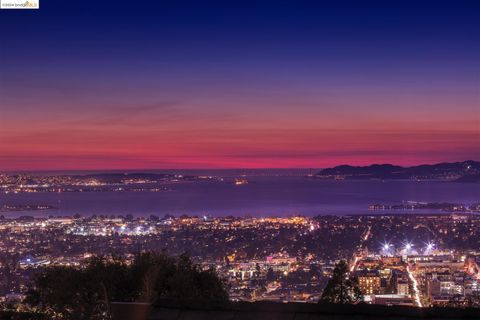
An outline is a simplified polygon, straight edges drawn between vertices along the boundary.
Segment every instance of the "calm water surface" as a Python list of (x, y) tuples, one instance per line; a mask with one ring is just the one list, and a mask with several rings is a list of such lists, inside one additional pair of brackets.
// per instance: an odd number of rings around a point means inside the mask
[[(312, 215), (323, 214), (332, 214), (339, 215), (368, 213), (368, 205), (375, 203), (399, 203), (405, 200), (432, 202), (445, 202), (476, 203), (480, 202), (480, 185), (433, 181), (416, 182), (412, 181), (337, 181), (309, 179), (302, 176), (266, 176), (256, 174), (248, 177), (249, 184), (236, 186), (231, 183), (216, 181), (203, 181), (183, 183), (171, 183), (167, 184), (169, 190), (162, 192), (98, 192), (74, 193), (0, 194), (0, 204), (48, 204), (56, 206), (59, 210), (1, 213), (6, 216), (27, 215), (66, 215), (79, 214), (83, 215), (104, 214), (146, 216), (152, 214), (162, 216), (166, 214), (181, 215), (180, 214), (221, 216), (230, 215), (243, 216), (247, 215), (256, 216), (286, 216), (296, 214)], [(405, 211), (395, 211), (401, 213)]]

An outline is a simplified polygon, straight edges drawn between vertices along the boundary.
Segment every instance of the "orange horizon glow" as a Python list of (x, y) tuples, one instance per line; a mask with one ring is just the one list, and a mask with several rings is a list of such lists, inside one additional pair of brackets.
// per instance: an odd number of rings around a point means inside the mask
[[(375, 4), (298, 3), (212, 4), (191, 4), (195, 11), (157, 1), (158, 10), (117, 6), (113, 15), (111, 6), (95, 6), (97, 14), (91, 15), (89, 5), (59, 1), (31, 16), (1, 12), (5, 33), (2, 40), (0, 82), (0, 171), (37, 170), (196, 168), (318, 168), (344, 164), (359, 165), (390, 163), (404, 166), (480, 159), (480, 50), (477, 6), (470, 1), (465, 7), (447, 6), (433, 14), (431, 5), (405, 4), (396, 6)], [(82, 26), (88, 17), (88, 29)]]
[[(390, 163), (404, 166), (480, 159), (480, 152), (475, 147), (479, 139), (479, 133), (474, 126), (463, 130), (456, 127), (434, 129), (418, 123), (412, 125), (408, 128), (390, 125), (390, 129), (376, 125), (376, 129), (356, 128), (332, 128), (332, 123), (322, 124), (325, 129), (320, 129), (310, 124), (291, 126), (263, 128), (259, 125), (232, 125), (228, 127), (206, 128), (196, 127), (191, 129), (168, 126), (157, 128), (136, 123), (128, 129), (115, 127), (103, 124), (87, 127), (77, 126), (24, 130), (2, 127), (0, 131), (5, 139), (1, 139), (0, 171), (61, 170), (184, 169), (273, 168), (320, 168), (344, 164), (357, 165), (367, 165), (375, 163)], [(364, 127), (373, 128), (374, 124), (363, 124)], [(413, 129), (418, 126), (424, 129)]]

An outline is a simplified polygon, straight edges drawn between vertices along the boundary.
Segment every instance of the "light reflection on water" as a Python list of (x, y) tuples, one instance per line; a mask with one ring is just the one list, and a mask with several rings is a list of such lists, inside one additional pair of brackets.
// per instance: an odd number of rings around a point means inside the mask
[[(429, 202), (480, 203), (480, 185), (435, 181), (424, 181), (420, 182), (408, 181), (339, 181), (308, 179), (301, 175), (255, 175), (247, 177), (250, 183), (236, 187), (232, 182), (203, 181), (169, 184), (169, 190), (160, 192), (108, 192), (56, 193), (0, 194), (0, 204), (47, 204), (57, 206), (59, 210), (0, 213), (6, 216), (33, 215), (67, 215), (80, 214), (85, 216), (94, 214), (147, 216), (151, 214), (162, 216), (166, 214), (209, 215), (216, 216), (235, 215), (268, 216), (272, 215), (281, 216), (300, 214), (306, 215), (329, 214), (339, 215), (373, 213), (367, 209), (370, 204), (378, 203), (395, 204), (405, 200)], [(411, 211), (397, 211), (399, 214)], [(374, 213), (382, 213), (385, 211), (378, 211)], [(235, 176), (235, 172), (229, 176)]]

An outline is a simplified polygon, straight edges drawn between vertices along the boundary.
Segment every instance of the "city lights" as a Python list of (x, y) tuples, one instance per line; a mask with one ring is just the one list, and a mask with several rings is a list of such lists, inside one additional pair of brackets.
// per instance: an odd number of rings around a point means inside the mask
[(418, 283), (410, 268), (410, 266), (407, 266), (407, 269), (410, 281), (412, 282), (412, 286), (414, 293), (414, 298), (415, 302), (418, 307), (422, 307), (422, 304), (420, 298), (420, 293), (418, 287)]
[[(480, 318), (480, 40), (480, 1), (144, 1), (140, 2), (0, 0), (2, 43), (0, 66), (0, 319), (86, 319), (119, 320), (228, 318), (301, 319)], [(24, 11), (39, 1), (46, 2), (35, 12)]]
[[(436, 242), (429, 240), (422, 245), (409, 240), (398, 242), (392, 239), (380, 243), (377, 251), (369, 250), (383, 234), (377, 230), (392, 230), (396, 227), (395, 220), (390, 216), (378, 216), (374, 218), (367, 216), (336, 217), (320, 216), (312, 218), (299, 216), (287, 217), (242, 218), (238, 217), (211, 217), (206, 215), (156, 218), (94, 217), (59, 217), (0, 220), (0, 232), (3, 239), (10, 239), (8, 250), (22, 253), (22, 258), (16, 278), (9, 290), (20, 290), (26, 286), (31, 269), (59, 265), (82, 266), (88, 258), (103, 252), (106, 246), (127, 259), (131, 258), (138, 248), (168, 248), (178, 254), (188, 251), (200, 258), (202, 268), (214, 268), (229, 284), (231, 298), (249, 301), (254, 298), (245, 294), (244, 288), (255, 291), (255, 301), (265, 299), (269, 300), (313, 302), (319, 299), (323, 282), (330, 277), (335, 266), (330, 257), (348, 260), (348, 271), (360, 280), (360, 289), (368, 298), (367, 303), (425, 306), (424, 300), (436, 305), (442, 303), (442, 297), (464, 293), (466, 288), (480, 292), (479, 254), (473, 249), (466, 251), (438, 248)], [(459, 236), (460, 225), (464, 224), (470, 228), (470, 233), (462, 235), (475, 240), (480, 233), (480, 216), (439, 215), (432, 219), (427, 215), (401, 217), (402, 230), (408, 230), (408, 237), (418, 237), (418, 225), (427, 225), (430, 230), (450, 229), (450, 233), (439, 232), (437, 237), (443, 237), (443, 243), (448, 243)], [(46, 243), (51, 247), (68, 248), (53, 254), (38, 254)], [(309, 291), (298, 296), (295, 286), (305, 286), (308, 278)], [(257, 281), (266, 281), (267, 292), (257, 286)], [(266, 250), (266, 248), (282, 247), (280, 251)], [(416, 247), (422, 247), (422, 252), (417, 254)], [(337, 250), (339, 244), (348, 250)], [(468, 239), (464, 244), (476, 242)], [(285, 278), (289, 280), (282, 285)]]
[(435, 244), (434, 243), (429, 241), (425, 245), (425, 249), (424, 251), (426, 255), (431, 254), (435, 247)]
[(391, 243), (387, 242), (385, 242), (382, 246), (382, 253), (387, 256), (392, 254), (392, 251), (393, 247)]

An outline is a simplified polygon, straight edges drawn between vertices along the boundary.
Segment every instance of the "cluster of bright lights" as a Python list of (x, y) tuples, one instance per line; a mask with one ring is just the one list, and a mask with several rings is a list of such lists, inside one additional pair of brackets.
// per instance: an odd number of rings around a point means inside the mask
[(408, 265), (407, 267), (407, 272), (411, 282), (412, 282), (412, 285), (414, 297), (415, 302), (418, 307), (423, 307), (420, 297), (420, 292), (418, 286), (418, 282), (415, 277), (412, 271)]
[(428, 242), (427, 244), (426, 242), (425, 254), (430, 254), (435, 247), (434, 243), (430, 242)]
[(391, 253), (391, 248), (393, 248), (393, 245), (391, 243), (387, 242), (385, 242), (382, 246), (382, 251), (384, 255), (391, 255), (392, 251)]
[[(387, 242), (384, 242), (381, 247), (381, 250), (383, 254), (388, 255), (392, 254), (392, 251), (394, 247), (391, 243)], [(406, 254), (410, 254), (412, 253), (414, 249), (414, 245), (413, 243), (409, 241), (405, 241), (403, 244), (403, 249), (402, 249)], [(426, 254), (430, 254), (435, 249), (435, 245), (433, 242), (429, 241), (430, 242), (425, 243), (424, 252)]]

